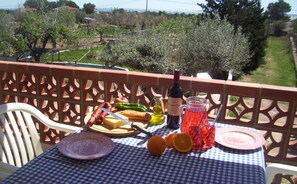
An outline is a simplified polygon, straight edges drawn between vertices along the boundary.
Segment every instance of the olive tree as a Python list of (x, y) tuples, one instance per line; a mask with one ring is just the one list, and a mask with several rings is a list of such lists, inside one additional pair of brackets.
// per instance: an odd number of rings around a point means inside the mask
[(249, 41), (249, 47), (251, 58), (249, 62), (244, 69), (246, 71), (250, 71), (257, 68), (261, 62), (261, 60), (265, 55), (265, 50), (267, 38), (267, 32), (265, 22), (267, 18), (266, 14), (263, 12), (264, 10), (261, 6), (261, 0), (206, 0), (206, 4), (198, 4), (202, 9), (204, 15), (210, 15), (219, 14), (220, 18), (222, 19), (226, 18), (234, 27), (235, 31), (241, 26), (242, 33), (248, 37)]
[(134, 69), (147, 72), (160, 73), (170, 73), (175, 66), (171, 63), (171, 50), (172, 52), (170, 41), (167, 33), (163, 32), (151, 31), (146, 31), (144, 32), (139, 32), (131, 36), (122, 36), (111, 46), (109, 50), (105, 52), (100, 54), (98, 58), (100, 61), (104, 61), (106, 66), (111, 67), (116, 65), (123, 66), (128, 66)]
[(177, 63), (175, 61), (173, 52), (176, 50), (179, 37), (177, 35), (183, 35), (187, 29), (187, 24), (183, 20), (183, 18), (177, 18), (179, 19), (170, 20), (170, 19), (163, 22), (153, 30), (145, 31), (140, 30), (131, 35), (123, 35), (118, 38), (116, 42), (112, 45), (108, 44), (106, 52), (100, 54), (98, 58), (100, 61), (104, 61), (106, 66), (111, 67), (117, 65), (122, 66), (129, 67), (135, 70), (160, 73), (172, 73), (173, 69), (177, 67)]
[(208, 72), (213, 78), (222, 78), (224, 72), (227, 72), (232, 69), (235, 74), (239, 74), (250, 59), (248, 39), (242, 34), (240, 29), (235, 33), (234, 28), (226, 19), (221, 20), (218, 15), (213, 18), (206, 18), (201, 20), (199, 24), (196, 24), (192, 21), (188, 21), (186, 24), (188, 27), (187, 33), (179, 35), (179, 44), (178, 48), (174, 54), (177, 62), (185, 75), (195, 75), (199, 72)]
[(8, 14), (4, 11), (0, 11), (0, 53), (1, 51), (2, 55), (6, 55), (8, 51), (8, 47), (9, 48), (7, 44), (8, 38), (11, 37), (12, 29), (13, 16), (12, 16)]
[(239, 74), (250, 59), (249, 46), (248, 40), (241, 32), (240, 28), (235, 32), (233, 26), (225, 19), (221, 20), (218, 15), (213, 18), (197, 19), (193, 17), (187, 18), (179, 18), (175, 20), (169, 20), (161, 24), (154, 30), (139, 32), (131, 36), (122, 36), (113, 44), (108, 46), (106, 52), (100, 54), (98, 59), (105, 62), (106, 66), (111, 67), (117, 65), (128, 67), (137, 70), (149, 72), (166, 73), (171, 73), (174, 68), (180, 68), (184, 75), (192, 76), (201, 71), (208, 72), (215, 78), (222, 78), (222, 75), (232, 69), (235, 74)]
[(25, 43), (30, 52), (31, 56), (33, 57), (36, 62), (40, 62), (40, 58), (46, 50), (48, 43), (52, 43), (54, 46), (57, 42), (61, 43), (65, 42), (68, 43), (72, 43), (76, 40), (73, 33), (74, 29), (72, 28), (74, 27), (75, 15), (71, 12), (65, 9), (61, 9), (58, 11), (52, 11), (44, 12), (40, 11), (34, 12), (35, 11), (25, 13), (22, 18), (19, 27), (17, 28), (16, 35), (18, 41)]
[(98, 34), (99, 32), (100, 38), (99, 42), (100, 41), (101, 42), (103, 41), (103, 37), (106, 33), (106, 35), (108, 34), (112, 35), (116, 32), (117, 28), (118, 27), (114, 25), (110, 25), (106, 24), (108, 25), (96, 25), (96, 28), (95, 29)]
[(5, 11), (1, 10), (0, 13), (0, 52), (2, 56), (9, 56), (14, 55), (14, 51), (13, 47), (14, 43), (14, 30), (16, 26), (13, 15), (8, 13)]

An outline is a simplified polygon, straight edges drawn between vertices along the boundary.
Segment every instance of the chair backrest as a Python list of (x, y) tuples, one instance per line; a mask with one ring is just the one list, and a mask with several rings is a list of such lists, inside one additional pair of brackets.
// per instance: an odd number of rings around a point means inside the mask
[(8, 103), (0, 105), (0, 143), (1, 141), (0, 150), (0, 158), (2, 162), (10, 164), (18, 167), (22, 166), (43, 152), (40, 140), (40, 137), (37, 131), (32, 117), (34, 117), (42, 123), (46, 125), (47, 127), (63, 131), (72, 133), (78, 130), (80, 128), (73, 126), (65, 125), (53, 121), (39, 111), (39, 110), (32, 106), (24, 103)]

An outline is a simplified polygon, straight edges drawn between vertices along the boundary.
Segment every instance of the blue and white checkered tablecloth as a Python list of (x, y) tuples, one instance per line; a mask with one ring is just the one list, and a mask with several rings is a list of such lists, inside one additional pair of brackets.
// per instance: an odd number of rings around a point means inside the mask
[[(66, 157), (60, 153), (56, 147), (52, 148), (36, 158), (18, 170), (12, 175), (1, 182), (3, 183), (98, 183), (138, 183), (146, 183), (150, 184), (165, 183), (176, 183), (185, 184), (189, 183), (208, 184), (229, 184), (233, 183), (240, 184), (252, 184), (265, 183), (265, 166), (263, 149), (261, 148), (254, 150), (234, 150), (217, 144), (212, 148), (204, 152), (199, 152), (179, 153), (172, 149), (167, 149), (161, 157), (151, 156), (146, 149), (146, 144), (145, 135), (142, 133), (133, 137), (119, 138), (112, 139), (116, 145), (114, 151), (108, 156), (93, 160), (77, 160)], [(166, 135), (171, 131), (164, 126), (157, 126), (149, 127), (149, 130), (159, 135)], [(48, 158), (49, 156), (64, 159), (66, 162)]]

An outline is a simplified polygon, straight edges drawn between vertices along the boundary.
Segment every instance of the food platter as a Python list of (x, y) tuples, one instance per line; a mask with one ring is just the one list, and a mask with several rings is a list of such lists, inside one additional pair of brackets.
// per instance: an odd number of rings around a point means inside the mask
[(263, 136), (259, 133), (255, 131), (246, 128), (234, 127), (225, 127), (223, 128), (217, 128), (216, 130), (216, 134), (215, 138), (216, 142), (224, 146), (235, 149), (242, 150), (251, 150), (256, 149), (262, 146), (265, 142), (265, 140)]
[[(93, 124), (90, 128), (91, 131), (97, 132), (101, 133), (110, 137), (126, 137), (135, 135), (139, 133), (139, 131), (127, 125), (124, 125), (117, 128), (111, 128), (110, 126), (103, 124)], [(129, 119), (129, 121), (141, 127), (146, 128), (148, 127), (149, 123), (149, 121), (145, 121)], [(85, 116), (84, 121), (86, 124), (90, 118), (92, 113), (89, 113)]]
[(115, 145), (112, 140), (108, 137), (104, 135), (91, 132), (82, 132), (84, 133), (74, 134), (69, 136), (62, 139), (57, 145), (58, 150), (64, 155), (75, 159), (88, 160), (95, 159), (106, 156), (111, 153), (114, 149)]

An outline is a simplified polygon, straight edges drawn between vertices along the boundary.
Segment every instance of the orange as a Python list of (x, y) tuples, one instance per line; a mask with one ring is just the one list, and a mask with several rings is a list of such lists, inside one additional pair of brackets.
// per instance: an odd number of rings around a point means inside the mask
[(191, 150), (193, 145), (193, 143), (192, 139), (189, 134), (185, 133), (177, 133), (173, 138), (173, 145), (174, 149), (175, 149), (179, 152), (187, 152)]
[(173, 148), (173, 139), (175, 135), (175, 133), (169, 133), (165, 138), (165, 140), (167, 148)]
[(157, 135), (156, 135), (154, 136), (153, 136), (148, 140), (147, 147), (148, 150), (151, 155), (158, 156), (162, 155), (162, 154), (165, 150), (166, 149), (166, 145), (165, 141), (161, 136)]

